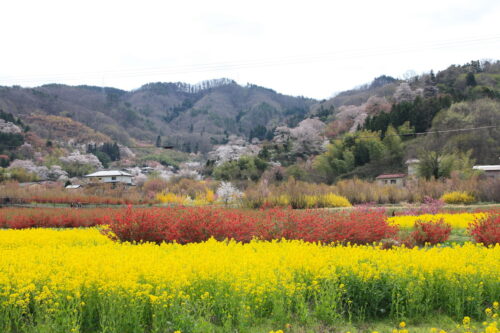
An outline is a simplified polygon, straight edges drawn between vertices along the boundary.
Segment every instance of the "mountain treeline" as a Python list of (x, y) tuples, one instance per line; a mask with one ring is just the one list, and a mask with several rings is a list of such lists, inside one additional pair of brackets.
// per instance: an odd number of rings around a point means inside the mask
[[(67, 126), (59, 120), (64, 119), (87, 128), (91, 128), (100, 134), (95, 141), (103, 143), (111, 140), (126, 145), (138, 142), (154, 144), (157, 137), (161, 136), (164, 144), (173, 146), (179, 150), (194, 152), (209, 152), (215, 144), (225, 143), (230, 135), (236, 135), (247, 139), (263, 128), (269, 131), (281, 124), (294, 125), (301, 121), (317, 101), (307, 98), (282, 95), (272, 90), (254, 85), (241, 86), (229, 79), (219, 79), (206, 81), (196, 85), (181, 83), (150, 83), (132, 91), (125, 91), (113, 88), (85, 86), (71, 86), (52, 84), (34, 88), (8, 87), (0, 87), (0, 108), (28, 122), (33, 119), (32, 130), (42, 137), (51, 137), (55, 131), (60, 137), (51, 139), (65, 142), (72, 138), (71, 135), (78, 137), (79, 132), (59, 130), (57, 126)], [(51, 122), (50, 126), (44, 126), (43, 121)]]
[[(265, 177), (281, 180), (291, 177), (302, 180), (331, 183), (346, 178), (358, 177), (372, 179), (382, 173), (406, 173), (405, 160), (412, 159), (423, 160), (421, 173), (425, 177), (447, 177), (454, 171), (466, 172), (473, 164), (498, 164), (500, 154), (500, 61), (473, 61), (463, 65), (453, 65), (444, 70), (398, 79), (383, 75), (366, 84), (323, 101), (283, 95), (269, 89), (253, 85), (241, 86), (229, 79), (210, 80), (197, 85), (178, 83), (149, 83), (133, 91), (87, 86), (46, 85), (36, 88), (0, 87), (1, 118), (27, 131), (28, 127), (40, 138), (56, 146), (70, 145), (86, 147), (105, 167), (121, 159), (119, 145), (172, 146), (175, 150), (197, 154), (208, 160), (204, 173), (222, 180), (256, 181)], [(13, 154), (6, 146), (18, 147), (26, 140), (26, 133), (4, 134), (10, 137), (1, 140), (0, 153)], [(146, 154), (162, 163), (167, 163), (163, 155), (151, 151)], [(228, 156), (219, 159), (217, 153)]]

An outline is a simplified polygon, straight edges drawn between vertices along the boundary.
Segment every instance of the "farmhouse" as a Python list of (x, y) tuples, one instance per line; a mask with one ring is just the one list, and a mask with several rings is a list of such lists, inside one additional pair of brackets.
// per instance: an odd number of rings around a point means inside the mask
[(403, 186), (404, 184), (405, 179), (407, 175), (405, 174), (382, 174), (376, 177), (376, 179), (377, 183), (381, 185), (390, 185)]
[(500, 179), (500, 165), (478, 165), (473, 167), (474, 170), (479, 170), (483, 171), (486, 176), (495, 179)]
[(89, 179), (91, 183), (122, 183), (132, 185), (132, 175), (126, 172), (118, 170), (110, 170), (106, 171), (98, 171), (84, 176)]

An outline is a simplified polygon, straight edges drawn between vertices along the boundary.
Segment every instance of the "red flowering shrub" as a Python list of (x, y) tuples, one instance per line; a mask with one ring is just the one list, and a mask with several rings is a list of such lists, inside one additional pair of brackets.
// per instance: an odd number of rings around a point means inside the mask
[(444, 242), (448, 239), (452, 229), (450, 225), (446, 223), (441, 219), (437, 221), (421, 221), (419, 220), (415, 222), (414, 230), (411, 234), (411, 238), (419, 245), (423, 245), (427, 243), (433, 245)]
[(337, 242), (346, 243), (364, 244), (376, 242), (382, 239), (394, 236), (397, 232), (397, 228), (388, 225), (386, 221), (386, 217), (384, 213), (380, 211), (370, 210), (352, 210), (348, 212), (332, 212), (321, 210), (308, 210), (302, 211), (273, 209), (266, 212), (264, 221), (273, 220), (274, 224), (267, 223), (267, 230), (261, 233), (260, 237), (264, 239), (282, 238), (291, 239), (302, 239), (306, 241), (314, 242), (319, 241), (325, 243)]
[(145, 200), (135, 200), (124, 198), (103, 197), (99, 196), (85, 195), (80, 196), (76, 195), (56, 197), (46, 197), (33, 195), (25, 198), (17, 198), (11, 199), (17, 203), (22, 203), (27, 204), (31, 203), (54, 204), (70, 204), (77, 203), (81, 204), (100, 205), (117, 205), (140, 204), (152, 204), (158, 202), (154, 200), (143, 199)]
[(470, 224), (468, 230), (470, 234), (476, 242), (481, 243), (485, 245), (491, 245), (495, 244), (500, 243), (500, 213), (490, 215), (487, 219), (477, 220)]
[(327, 243), (338, 242), (344, 243), (367, 244), (393, 237), (397, 232), (397, 228), (387, 224), (383, 211), (360, 209), (347, 212), (331, 212), (324, 210), (308, 210), (300, 211), (289, 209), (252, 210), (202, 207), (134, 208), (130, 206), (128, 208), (62, 209), (0, 209), (0, 227), (7, 228), (52, 227), (84, 227), (107, 224), (120, 241), (178, 242), (182, 244), (193, 242), (202, 242), (212, 237), (218, 240), (231, 239), (247, 243), (254, 238), (266, 240), (279, 239), (302, 239), (306, 241)]
[(368, 212), (362, 213), (355, 211), (347, 213), (336, 213), (315, 210), (297, 211), (289, 209), (275, 209), (258, 211), (203, 207), (170, 207), (149, 209), (147, 213), (140, 213), (140, 210), (120, 213), (108, 217), (104, 223), (109, 225), (111, 229), (121, 240), (130, 241), (176, 241), (180, 243), (201, 242), (213, 237), (218, 240), (233, 239), (243, 242), (247, 242), (254, 238), (268, 240), (285, 238), (290, 239), (302, 239), (306, 241), (328, 243), (335, 242), (363, 244), (372, 243), (395, 235), (398, 229), (388, 225), (384, 214), (377, 212)]
[(89, 209), (59, 208), (2, 208), (0, 211), (0, 228), (9, 228), (18, 229), (40, 227), (56, 228), (75, 227), (88, 227), (102, 224), (102, 218), (106, 212), (113, 211), (113, 209), (103, 209), (105, 208)]
[(231, 239), (246, 242), (257, 236), (256, 227), (258, 223), (251, 212), (245, 212), (240, 210), (202, 207), (197, 208), (175, 207), (140, 209), (129, 208), (125, 210), (121, 210), (106, 216), (102, 223), (110, 226), (110, 230), (122, 241), (149, 241), (159, 243), (163, 241), (170, 242), (175, 241), (182, 244), (205, 241), (212, 237), (218, 240)]
[(100, 224), (108, 224), (113, 232), (119, 240), (126, 241), (146, 241), (159, 243), (172, 236), (176, 237), (175, 232), (174, 225), (167, 223), (158, 223), (163, 216), (160, 213), (158, 209), (134, 209), (130, 206), (126, 209), (121, 209), (106, 215), (100, 218)]

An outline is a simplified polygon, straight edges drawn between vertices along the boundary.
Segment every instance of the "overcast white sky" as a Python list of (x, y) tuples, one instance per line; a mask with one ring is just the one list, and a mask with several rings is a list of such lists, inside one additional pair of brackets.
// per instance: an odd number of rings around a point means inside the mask
[(382, 74), (401, 77), (408, 71), (423, 72), (442, 70), (452, 64), (460, 64), (479, 59), (500, 59), (500, 0), (340, 1), (281, 1), (263, 0), (193, 1), (185, 0), (173, 1), (47, 0), (41, 1), (5, 0), (0, 3), (0, 85), (35, 86), (48, 83), (103, 85), (130, 90), (149, 82), (181, 82), (195, 83), (203, 80), (225, 77), (233, 79), (241, 84), (252, 83), (271, 88), (282, 93), (324, 99), (335, 93), (365, 83)]

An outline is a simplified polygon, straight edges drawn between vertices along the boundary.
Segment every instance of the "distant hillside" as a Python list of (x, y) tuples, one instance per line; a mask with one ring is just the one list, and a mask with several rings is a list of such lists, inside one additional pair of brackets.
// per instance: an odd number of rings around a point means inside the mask
[[(156, 143), (159, 135), (162, 144), (170, 145), (185, 152), (208, 152), (217, 144), (226, 143), (232, 134), (248, 139), (255, 137), (271, 139), (276, 127), (285, 125), (291, 128), (307, 117), (317, 117), (326, 124), (325, 133), (328, 139), (340, 138), (344, 133), (364, 129), (385, 132), (389, 124), (398, 128), (408, 119), (410, 127), (419, 132), (435, 127), (444, 128), (442, 124), (433, 121), (438, 112), (456, 103), (486, 98), (498, 101), (500, 94), (500, 62), (485, 62), (473, 61), (464, 65), (454, 65), (435, 74), (431, 72), (403, 80), (383, 75), (369, 83), (341, 93), (330, 99), (322, 101), (307, 98), (282, 95), (270, 89), (254, 85), (241, 86), (229, 79), (209, 80), (196, 85), (181, 83), (150, 83), (130, 92), (109, 87), (75, 86), (52, 84), (34, 88), (0, 87), (0, 109), (19, 117), (41, 138), (55, 141), (76, 143), (117, 141), (123, 145), (148, 144)], [(477, 115), (473, 110), (473, 116), (466, 116), (460, 126), (468, 126), (487, 123), (481, 119), (472, 121)], [(480, 161), (485, 160), (484, 154), (474, 153), (474, 157)], [(459, 122), (446, 122), (448, 127)], [(497, 124), (496, 113), (491, 122)]]
[(30, 128), (40, 136), (52, 141), (60, 141), (64, 138), (70, 138), (72, 144), (86, 144), (90, 142), (109, 142), (113, 140), (111, 138), (86, 126), (79, 122), (72, 120), (71, 118), (51, 115), (34, 114), (25, 118), (26, 122), (30, 124)]
[(331, 99), (314, 106), (312, 113), (324, 117), (327, 123), (325, 133), (332, 143), (326, 152), (315, 159), (318, 173), (323, 181), (331, 182), (343, 178), (373, 178), (382, 173), (397, 173), (406, 171), (405, 161), (410, 158), (417, 158), (425, 162), (422, 168), (427, 167), (426, 178), (435, 177), (449, 177), (452, 169), (470, 172), (472, 164), (497, 164), (500, 153), (500, 61), (473, 61), (463, 65), (453, 65), (435, 74), (430, 72), (401, 81), (385, 77), (375, 79), (373, 83), (341, 94)]
[[(84, 132), (88, 133), (87, 128), (100, 132), (94, 136), (95, 141), (106, 140), (108, 137), (123, 144), (130, 144), (135, 141), (154, 143), (160, 134), (163, 143), (172, 144), (179, 150), (190, 151), (209, 151), (213, 144), (224, 143), (231, 134), (247, 137), (254, 128), (263, 126), (270, 130), (279, 125), (286, 124), (292, 126), (301, 121), (317, 101), (305, 98), (282, 95), (272, 90), (253, 85), (241, 86), (228, 79), (206, 81), (197, 85), (190, 85), (182, 83), (151, 83), (131, 92), (117, 89), (87, 86), (71, 86), (55, 84), (46, 85), (36, 88), (0, 87), (0, 108), (21, 118), (29, 124), (34, 121), (33, 131), (42, 137), (63, 140), (71, 139), (77, 133), (72, 131), (51, 130), (50, 126), (64, 124), (81, 125)], [(39, 124), (46, 116), (58, 116), (44, 119), (51, 120), (47, 127)]]
[(371, 83), (362, 85), (354, 89), (341, 92), (323, 103), (326, 106), (333, 106), (337, 108), (344, 105), (360, 105), (366, 102), (371, 96), (384, 97), (391, 97), (394, 93), (397, 87), (402, 81), (386, 75), (382, 75), (382, 76), (375, 78)]

